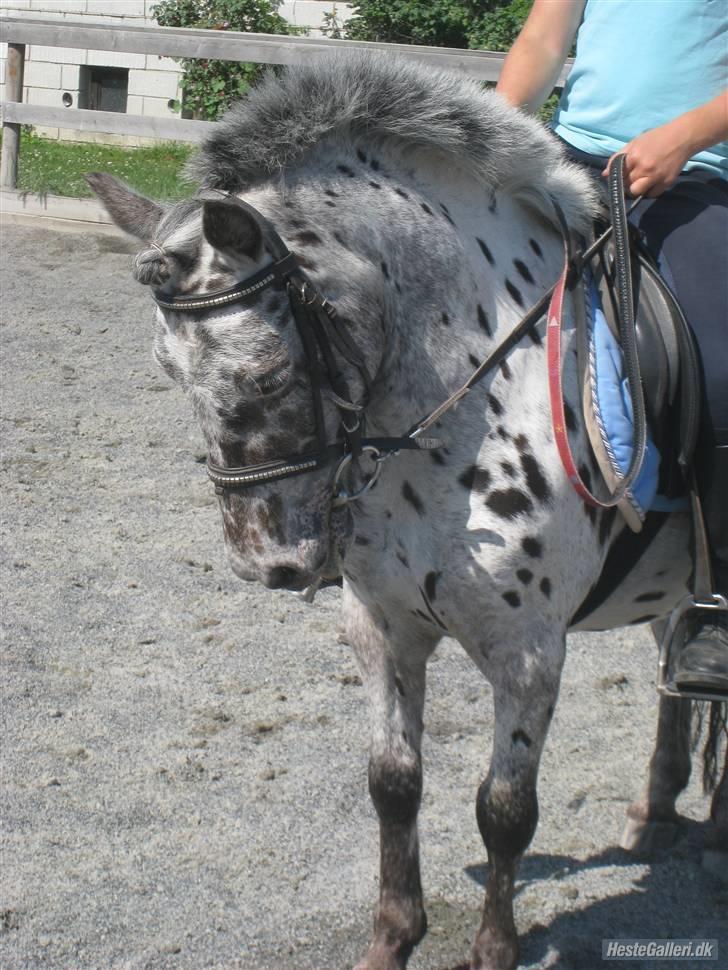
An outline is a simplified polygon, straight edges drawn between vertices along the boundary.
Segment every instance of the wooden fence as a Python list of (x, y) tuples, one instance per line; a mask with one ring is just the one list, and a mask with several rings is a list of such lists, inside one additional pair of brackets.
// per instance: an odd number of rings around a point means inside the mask
[(143, 136), (167, 140), (199, 142), (214, 123), (176, 118), (158, 118), (73, 108), (39, 106), (22, 103), (25, 48), (27, 44), (192, 58), (230, 60), (282, 65), (301, 64), (330, 51), (386, 50), (442, 68), (457, 70), (482, 81), (497, 81), (504, 58), (504, 53), (289, 36), (160, 27), (112, 26), (3, 16), (0, 20), (0, 40), (8, 43), (6, 71), (6, 100), (3, 105), (3, 139), (0, 166), (0, 189), (12, 189), (16, 187), (21, 124), (43, 125), (87, 131)]

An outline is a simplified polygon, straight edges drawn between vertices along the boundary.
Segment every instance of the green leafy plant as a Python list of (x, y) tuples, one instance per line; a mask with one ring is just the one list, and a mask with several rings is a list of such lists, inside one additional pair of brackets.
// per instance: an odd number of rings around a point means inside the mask
[[(353, 4), (354, 16), (345, 23), (343, 34), (333, 34), (359, 40), (498, 51), (509, 51), (531, 10), (533, 0), (433, 0), (359, 0)], [(539, 112), (539, 117), (546, 122), (553, 116), (558, 100), (557, 95), (552, 95)]]
[(497, 6), (498, 0), (359, 0), (353, 4), (354, 14), (346, 23), (346, 38), (359, 40), (463, 48), (468, 47), (468, 35), (484, 12)]
[(345, 35), (345, 27), (338, 10), (336, 3), (333, 3), (332, 10), (323, 13), (323, 21), (320, 29), (322, 34), (331, 39), (342, 39)]
[(473, 49), (500, 51), (507, 51), (515, 40), (529, 13), (532, 6), (533, 0), (510, 0), (510, 2), (495, 4), (493, 9), (481, 15), (468, 33), (468, 46)]
[(504, 51), (510, 47), (529, 13), (533, 0), (359, 0), (353, 4), (354, 14), (345, 24), (346, 35), (349, 39)]
[[(152, 7), (152, 14), (161, 26), (222, 30), (277, 34), (301, 33), (278, 14), (279, 0), (161, 0)], [(191, 59), (186, 58), (179, 61), (183, 68), (183, 100), (182, 109), (193, 117), (208, 120), (215, 120), (236, 100), (243, 96), (253, 82), (257, 80), (264, 68), (260, 65), (230, 61)]]

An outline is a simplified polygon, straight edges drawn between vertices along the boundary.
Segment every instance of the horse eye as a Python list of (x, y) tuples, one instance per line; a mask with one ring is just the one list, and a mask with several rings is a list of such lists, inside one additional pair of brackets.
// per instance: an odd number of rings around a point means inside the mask
[(279, 390), (287, 384), (289, 377), (289, 372), (284, 370), (253, 379), (254, 383), (262, 395), (272, 394)]

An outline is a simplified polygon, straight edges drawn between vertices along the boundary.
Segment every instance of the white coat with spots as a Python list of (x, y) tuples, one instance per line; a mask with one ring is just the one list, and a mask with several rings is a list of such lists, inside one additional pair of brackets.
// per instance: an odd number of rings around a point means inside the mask
[[(432, 430), (446, 445), (429, 453), (403, 452), (388, 461), (375, 488), (361, 501), (333, 509), (331, 468), (220, 497), (222, 521), (232, 567), (242, 578), (294, 589), (343, 575), (344, 628), (361, 666), (373, 716), (369, 786), (381, 823), (381, 891), (372, 944), (357, 970), (401, 970), (426, 928), (419, 871), (417, 817), (422, 785), (420, 747), (427, 661), (443, 635), (456, 638), (493, 687), (496, 723), (490, 769), (477, 794), (477, 818), (490, 860), (482, 922), (472, 947), (471, 968), (512, 970), (519, 956), (511, 902), (517, 865), (536, 829), (538, 763), (557, 699), (567, 629), (597, 579), (622, 519), (584, 507), (561, 470), (550, 425), (543, 323)], [(476, 84), (386, 56), (352, 56), (272, 77), (228, 115), (203, 147), (193, 167), (203, 186), (200, 198), (165, 207), (142, 198), (106, 175), (89, 179), (118, 224), (147, 243), (134, 264), (137, 278), (174, 295), (219, 291), (271, 261), (253, 221), (211, 190), (238, 194), (271, 221), (363, 351), (374, 383), (366, 417), (371, 435), (399, 435), (458, 387), (559, 274), (563, 251), (550, 200), (557, 199), (573, 229), (587, 226), (593, 202), (587, 178), (565, 160), (547, 131)], [(307, 365), (284, 291), (267, 290), (254, 305), (235, 305), (203, 315), (157, 310), (155, 352), (158, 362), (189, 394), (215, 464), (238, 467), (315, 449)], [(686, 518), (672, 516), (630, 576), (580, 627), (600, 629), (664, 616), (684, 592), (690, 569)], [(688, 778), (686, 702), (663, 702), (658, 743), (645, 798), (632, 807), (631, 842), (645, 841), (654, 824), (674, 821), (674, 800)], [(572, 444), (585, 477), (596, 475), (578, 412), (571, 330), (567, 319), (565, 366)], [(716, 821), (728, 828), (725, 781), (713, 802)], [(338, 414), (332, 405), (326, 415), (330, 442), (338, 432)], [(349, 385), (362, 396), (360, 376), (348, 367)]]

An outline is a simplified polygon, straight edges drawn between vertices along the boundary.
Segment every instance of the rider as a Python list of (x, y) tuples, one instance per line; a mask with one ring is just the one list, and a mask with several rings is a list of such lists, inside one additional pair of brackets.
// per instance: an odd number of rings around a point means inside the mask
[[(573, 159), (589, 167), (595, 177), (605, 176), (613, 156), (625, 154), (625, 183), (631, 195), (647, 197), (631, 215), (665, 279), (677, 296), (699, 344), (705, 387), (696, 468), (713, 557), (715, 591), (728, 597), (728, 17), (724, 0), (535, 0), (530, 14), (506, 59), (496, 90), (512, 104), (535, 114), (550, 94), (576, 37), (576, 55), (551, 126)], [(675, 682), (687, 689), (728, 691), (728, 613), (696, 609), (689, 639), (680, 653)]]

